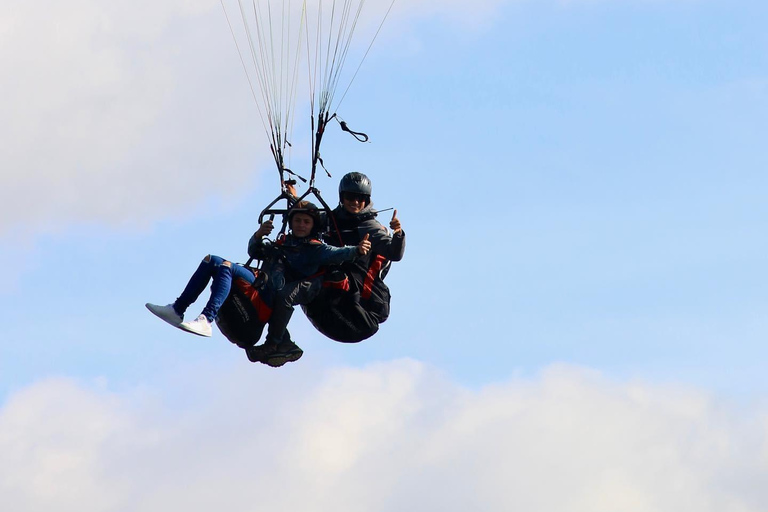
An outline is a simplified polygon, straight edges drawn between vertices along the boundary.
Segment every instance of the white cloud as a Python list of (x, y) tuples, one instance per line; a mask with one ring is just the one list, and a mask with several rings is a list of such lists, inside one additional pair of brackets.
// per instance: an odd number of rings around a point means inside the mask
[[(141, 222), (170, 206), (171, 210), (199, 202), (208, 192), (237, 194), (237, 180), (252, 180), (253, 154), (243, 154), (251, 133), (246, 92), (239, 80), (229, 80), (227, 73), (237, 74), (236, 61), (221, 63), (232, 53), (218, 4), (177, 0), (172, 2), (124, 1), (106, 3), (90, 0), (63, 3), (49, 1), (34, 3), (16, 1), (5, 4), (0, 35), (0, 61), (6, 71), (0, 78), (4, 99), (0, 104), (2, 118), (0, 159), (3, 163), (0, 192), (0, 232), (12, 225), (52, 228), (74, 221)], [(214, 174), (223, 167), (227, 171), (221, 175)]]
[[(182, 216), (211, 196), (226, 202), (240, 199), (260, 181), (274, 185), (275, 175), (263, 129), (251, 99), (219, 2), (206, 0), (171, 0), (159, 3), (146, 0), (101, 2), (96, 0), (22, 2), (11, 0), (4, 2), (0, 19), (0, 88), (2, 92), (0, 138), (0, 237), (6, 236), (9, 229), (20, 226), (31, 232), (55, 231), (76, 221), (140, 225), (164, 215)], [(448, 20), (453, 27), (475, 28), (496, 22), (500, 7), (524, 0), (397, 0), (380, 41), (415, 38), (413, 20)], [(362, 30), (371, 34), (391, 0), (368, 0)]]
[[(92, 0), (26, 2), (13, 0), (4, 3), (0, 26), (0, 63), (5, 71), (0, 77), (2, 127), (0, 151), (0, 236), (14, 225), (35, 231), (52, 231), (73, 222), (94, 221), (112, 224), (141, 224), (166, 212), (182, 213), (211, 195), (234, 201), (254, 185), (256, 169), (271, 169), (269, 149), (246, 85), (219, 2), (196, 0), (173, 0), (159, 3), (146, 0), (103, 2)], [(468, 9), (466, 2), (433, 2), (429, 0), (401, 0), (400, 12), (421, 15)]]
[(766, 411), (746, 410), (717, 400), (701, 391), (640, 383), (615, 383), (585, 369), (552, 366), (535, 379), (512, 381), (474, 391), (454, 385), (421, 364), (401, 360), (360, 369), (338, 368), (319, 375), (297, 374), (287, 368), (273, 373), (259, 368), (198, 370), (188, 381), (175, 380), (170, 387), (118, 393), (65, 380), (47, 380), (13, 393), (0, 411), (0, 494), (6, 509), (18, 511), (155, 511), (170, 508), (196, 511), (219, 509), (336, 511), (440, 510), (613, 512), (617, 510), (648, 511), (756, 512), (764, 510), (768, 493), (761, 484), (768, 475)]

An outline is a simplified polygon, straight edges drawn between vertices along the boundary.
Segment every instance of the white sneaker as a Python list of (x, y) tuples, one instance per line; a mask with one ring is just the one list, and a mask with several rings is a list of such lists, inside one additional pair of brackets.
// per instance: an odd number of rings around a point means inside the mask
[(202, 336), (209, 337), (212, 335), (212, 328), (210, 323), (205, 316), (201, 314), (199, 317), (192, 321), (188, 322), (184, 322), (179, 325), (179, 328), (188, 332)]
[(176, 312), (171, 304), (165, 306), (161, 306), (149, 303), (146, 304), (147, 309), (158, 317), (170, 324), (178, 328), (183, 321), (183, 315), (180, 315)]

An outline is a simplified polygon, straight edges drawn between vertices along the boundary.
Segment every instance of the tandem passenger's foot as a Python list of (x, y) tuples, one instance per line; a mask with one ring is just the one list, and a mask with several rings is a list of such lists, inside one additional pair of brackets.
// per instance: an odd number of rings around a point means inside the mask
[(166, 322), (178, 328), (183, 322), (183, 315), (180, 314), (174, 309), (172, 304), (163, 306), (147, 303), (146, 306), (149, 311)]
[(192, 321), (188, 322), (184, 322), (179, 325), (179, 328), (188, 332), (201, 336), (207, 337), (211, 337), (212, 333), (212, 329), (211, 324), (205, 316), (201, 314), (199, 317)]

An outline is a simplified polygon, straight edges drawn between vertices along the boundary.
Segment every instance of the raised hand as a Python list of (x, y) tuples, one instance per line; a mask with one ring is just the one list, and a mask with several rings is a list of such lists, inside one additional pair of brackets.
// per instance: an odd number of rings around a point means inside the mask
[(401, 223), (399, 219), (397, 217), (397, 211), (395, 208), (392, 218), (390, 222), (390, 227), (393, 231), (395, 233), (401, 231)]
[(274, 227), (272, 220), (265, 220), (259, 227), (255, 233), (254, 236), (258, 237), (262, 237), (267, 236), (273, 231)]
[(371, 248), (371, 244), (369, 240), (369, 234), (366, 234), (362, 240), (360, 242), (357, 247), (358, 251), (361, 255), (365, 255), (369, 252)]
[(295, 187), (295, 181), (291, 180), (285, 182), (285, 186), (286, 192), (295, 197), (298, 198), (298, 193)]

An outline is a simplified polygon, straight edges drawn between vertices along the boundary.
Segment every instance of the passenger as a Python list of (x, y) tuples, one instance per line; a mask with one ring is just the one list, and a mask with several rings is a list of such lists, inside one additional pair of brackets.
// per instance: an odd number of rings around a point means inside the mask
[(318, 271), (323, 266), (353, 261), (366, 256), (372, 247), (367, 235), (351, 246), (339, 247), (330, 246), (317, 239), (320, 223), (320, 212), (315, 205), (307, 201), (299, 201), (288, 214), (290, 233), (273, 245), (263, 237), (272, 231), (272, 224), (269, 220), (262, 224), (249, 243), (248, 253), (252, 257), (266, 261), (263, 270), (267, 277), (265, 286), (270, 287), (275, 297), (272, 314), (268, 322), (268, 332), (264, 343), (246, 349), (249, 360), (277, 367), (300, 358), (304, 352), (286, 334), (286, 329), (293, 312), (293, 306), (310, 302), (321, 292), (323, 277)]

